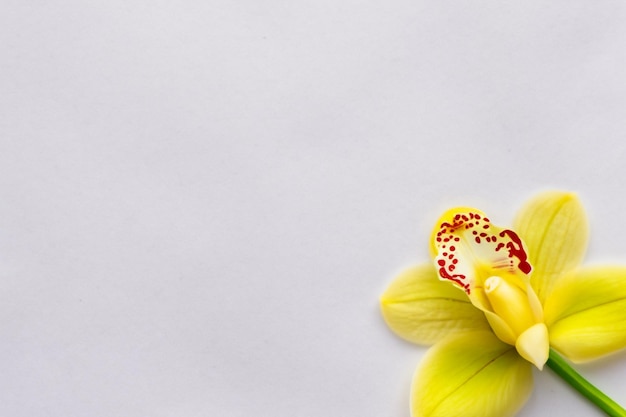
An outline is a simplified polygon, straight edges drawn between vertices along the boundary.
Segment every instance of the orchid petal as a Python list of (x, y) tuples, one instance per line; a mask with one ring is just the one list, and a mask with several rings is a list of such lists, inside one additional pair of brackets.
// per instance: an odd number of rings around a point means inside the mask
[(431, 344), (454, 332), (474, 330), (488, 330), (489, 326), (482, 312), (473, 306), (464, 292), (460, 291), (448, 283), (440, 281), (433, 266), (429, 265), (423, 265), (408, 269), (399, 275), (392, 283), (381, 297), (381, 308), (384, 319), (390, 328), (402, 338), (417, 344)]
[(574, 362), (585, 362), (614, 352), (626, 347), (626, 267), (596, 267), (585, 269), (569, 274), (558, 281), (545, 305), (544, 313), (549, 331), (551, 345), (557, 350)]
[(519, 356), (514, 347), (502, 342), (491, 332), (479, 331), (450, 336), (439, 342), (426, 353), (414, 377), (412, 389), (411, 407), (413, 417), (442, 417), (463, 415), (468, 416), (495, 417), (513, 416), (526, 402), (532, 390), (532, 373), (531, 364)]
[(525, 243), (529, 250), (528, 254), (529, 260), (534, 269), (531, 278), (531, 284), (535, 290), (541, 302), (545, 302), (552, 287), (561, 274), (570, 271), (577, 267), (581, 262), (586, 250), (588, 237), (588, 226), (585, 212), (579, 200), (575, 194), (563, 192), (552, 191), (540, 194), (528, 202), (518, 214), (514, 228)]

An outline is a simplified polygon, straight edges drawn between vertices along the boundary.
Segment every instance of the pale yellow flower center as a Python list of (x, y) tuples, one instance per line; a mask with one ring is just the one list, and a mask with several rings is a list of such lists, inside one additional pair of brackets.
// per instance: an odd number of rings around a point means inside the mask
[(473, 304), (484, 312), (495, 334), (504, 342), (515, 345), (520, 355), (541, 368), (547, 359), (549, 348), (547, 330), (544, 324), (542, 307), (534, 291), (529, 283), (529, 275), (532, 269), (523, 242), (514, 231), (497, 227), (480, 211), (473, 209), (455, 209), (444, 214), (433, 233), (434, 260), (440, 279), (448, 281), (465, 291)]
[(484, 288), (485, 293), (494, 313), (503, 319), (511, 328), (517, 336), (536, 323), (536, 321), (526, 293), (518, 287), (497, 276), (492, 276), (485, 281)]

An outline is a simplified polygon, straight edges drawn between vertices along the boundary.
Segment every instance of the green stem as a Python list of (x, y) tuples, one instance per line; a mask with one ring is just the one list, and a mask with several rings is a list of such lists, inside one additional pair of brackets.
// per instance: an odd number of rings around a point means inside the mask
[(601, 409), (609, 416), (614, 417), (626, 417), (626, 411), (618, 404), (590, 383), (579, 374), (554, 350), (550, 349), (549, 357), (547, 364), (552, 370)]

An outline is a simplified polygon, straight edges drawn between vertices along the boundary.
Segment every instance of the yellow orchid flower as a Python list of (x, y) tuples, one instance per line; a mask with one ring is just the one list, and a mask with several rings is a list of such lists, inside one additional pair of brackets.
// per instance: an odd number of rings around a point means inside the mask
[(626, 411), (578, 375), (561, 355), (574, 362), (590, 361), (626, 347), (626, 267), (580, 267), (588, 241), (588, 227), (585, 211), (575, 194), (554, 191), (540, 194), (527, 203), (519, 213), (512, 229), (497, 227), (482, 211), (464, 207), (448, 210), (437, 222), (431, 236), (432, 263), (411, 268), (399, 275), (381, 297), (382, 314), (389, 327), (402, 338), (418, 344), (435, 344), (424, 356), (414, 376), (411, 397), (412, 417), (457, 416), (503, 417), (515, 415), (526, 402), (532, 390), (532, 366), (542, 369), (546, 364), (611, 416), (626, 416)]

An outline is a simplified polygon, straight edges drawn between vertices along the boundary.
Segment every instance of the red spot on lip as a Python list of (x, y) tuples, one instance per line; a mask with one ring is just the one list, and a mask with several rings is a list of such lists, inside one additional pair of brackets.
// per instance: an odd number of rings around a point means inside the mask
[(454, 282), (464, 289), (464, 291), (468, 294), (470, 294), (470, 285), (463, 281), (466, 279), (465, 275), (459, 274), (452, 275), (448, 273), (445, 269), (446, 268), (441, 267), (439, 270), (439, 274), (441, 278), (447, 279)]
[(438, 261), (438, 265), (440, 266), (444, 266), (446, 262), (444, 261), (446, 260), (441, 259), (439, 260)]
[[(504, 230), (500, 233), (500, 237), (508, 236), (512, 240), (505, 245), (509, 251), (509, 257), (516, 257), (519, 261), (518, 267), (523, 273), (528, 274), (530, 273), (532, 269), (531, 265), (527, 261), (527, 255), (523, 248), (521, 240), (517, 234), (514, 231), (506, 229), (508, 230)], [(497, 251), (501, 247), (502, 243), (498, 245)]]

